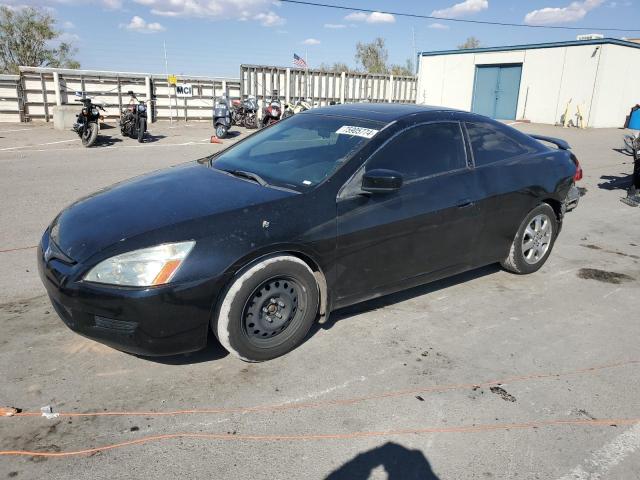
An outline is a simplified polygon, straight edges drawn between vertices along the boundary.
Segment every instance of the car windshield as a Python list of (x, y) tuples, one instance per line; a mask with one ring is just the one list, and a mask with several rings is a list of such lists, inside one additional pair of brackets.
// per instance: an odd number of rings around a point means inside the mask
[(313, 187), (329, 176), (384, 126), (378, 122), (326, 115), (308, 114), (298, 114), (278, 123), (267, 129), (256, 133), (240, 143), (223, 152), (212, 160), (212, 166), (217, 169), (237, 174), (249, 178), (248, 172), (269, 184), (302, 191)]

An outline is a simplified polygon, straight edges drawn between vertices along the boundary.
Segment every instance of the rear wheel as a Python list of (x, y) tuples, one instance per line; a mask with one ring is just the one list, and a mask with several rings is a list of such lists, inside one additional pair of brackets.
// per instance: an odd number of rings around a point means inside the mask
[(550, 254), (558, 232), (558, 223), (555, 212), (548, 204), (543, 203), (531, 211), (525, 218), (519, 228), (513, 241), (508, 257), (500, 263), (505, 269), (514, 273), (523, 274), (533, 273), (542, 267)]
[(216, 316), (212, 321), (212, 328), (222, 345), (231, 353), (245, 361), (258, 362), (276, 358), (294, 349), (303, 341), (314, 321), (318, 310), (319, 298), (318, 288), (313, 273), (307, 264), (295, 256), (279, 255), (267, 258), (240, 272), (232, 281), (221, 302)]
[(82, 145), (85, 147), (89, 147), (93, 145), (97, 139), (98, 131), (98, 127), (96, 123), (91, 122), (87, 124), (85, 129), (81, 136)]

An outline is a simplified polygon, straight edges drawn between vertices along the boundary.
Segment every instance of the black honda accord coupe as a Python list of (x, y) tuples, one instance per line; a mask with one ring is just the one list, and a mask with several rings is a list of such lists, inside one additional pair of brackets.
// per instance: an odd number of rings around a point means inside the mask
[(496, 262), (518, 274), (533, 273), (545, 263), (559, 233), (565, 212), (577, 204), (575, 181), (582, 177), (579, 162), (564, 141), (545, 137), (534, 138), (501, 123), (472, 113), (415, 105), (359, 104), (317, 108), (291, 117), (254, 134), (223, 151), (206, 158), (125, 181), (80, 200), (62, 211), (45, 231), (38, 252), (39, 272), (56, 311), (70, 329), (121, 350), (144, 355), (170, 355), (204, 348), (210, 328), (228, 351), (247, 361), (264, 361), (287, 353), (302, 342), (315, 321), (324, 321), (332, 310)]

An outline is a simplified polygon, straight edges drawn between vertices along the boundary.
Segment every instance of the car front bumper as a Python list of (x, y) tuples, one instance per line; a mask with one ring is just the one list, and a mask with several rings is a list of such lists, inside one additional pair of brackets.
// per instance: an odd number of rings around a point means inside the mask
[(82, 266), (72, 265), (55, 258), (45, 259), (46, 244), (49, 240), (46, 233), (37, 251), (39, 273), (55, 310), (66, 325), (73, 331), (119, 350), (135, 354), (152, 356), (171, 355), (196, 351), (206, 346), (210, 319), (215, 296), (217, 282), (211, 279), (195, 282), (150, 288), (123, 288), (72, 280)]

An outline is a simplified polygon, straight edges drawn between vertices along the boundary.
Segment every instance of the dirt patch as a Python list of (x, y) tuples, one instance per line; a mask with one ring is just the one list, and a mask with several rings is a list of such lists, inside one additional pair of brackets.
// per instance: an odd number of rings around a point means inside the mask
[(635, 280), (634, 278), (628, 275), (616, 272), (607, 271), (598, 269), (586, 268), (581, 268), (577, 273), (578, 277), (584, 279), (596, 280), (601, 282), (613, 284), (621, 284), (621, 283)]
[(495, 394), (499, 395), (503, 400), (510, 402), (516, 402), (516, 398), (512, 395), (510, 394), (504, 389), (498, 386), (492, 386), (494, 387), (490, 387), (490, 391)]

